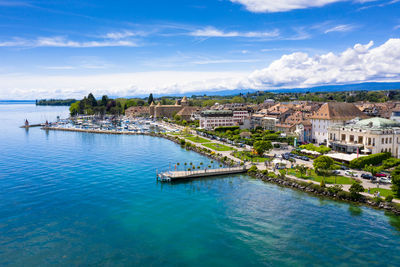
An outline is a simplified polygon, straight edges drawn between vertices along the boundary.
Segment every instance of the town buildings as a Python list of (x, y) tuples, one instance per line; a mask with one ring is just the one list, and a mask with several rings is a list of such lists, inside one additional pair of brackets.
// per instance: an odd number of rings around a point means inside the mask
[(235, 126), (236, 124), (233, 115), (233, 111), (231, 110), (205, 110), (200, 113), (199, 125), (201, 129), (212, 130), (218, 127), (229, 126)]
[(329, 126), (328, 131), (328, 145), (332, 147), (333, 150), (348, 153), (357, 153), (372, 154), (384, 152), (390, 152), (395, 157), (399, 157), (400, 133), (400, 122), (395, 121), (382, 118), (376, 117), (362, 120), (357, 119), (349, 122), (343, 125), (338, 124)]
[(336, 124), (343, 125), (348, 121), (358, 117), (359, 118), (366, 118), (367, 116), (359, 109), (352, 103), (336, 102), (329, 102), (324, 104), (311, 116), (312, 130), (312, 136), (313, 142), (319, 144), (324, 143), (325, 145), (328, 141), (328, 128)]

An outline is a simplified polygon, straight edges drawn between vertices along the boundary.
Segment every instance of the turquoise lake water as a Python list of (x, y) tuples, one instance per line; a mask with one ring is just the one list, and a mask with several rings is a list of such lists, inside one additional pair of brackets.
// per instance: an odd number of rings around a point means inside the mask
[(31, 104), (0, 104), (0, 266), (85, 266), (89, 265), (124, 266), (336, 266), (400, 266), (400, 219), (370, 208), (322, 199), (300, 192), (255, 180), (243, 175), (227, 176), (169, 184), (156, 183), (156, 169), (165, 169), (177, 162), (210, 163), (208, 158), (184, 149), (165, 139), (143, 136), (125, 136), (62, 132), (47, 132), (37, 128), (27, 130), (18, 128), (27, 117), (32, 123), (55, 119), (57, 115), (67, 116), (67, 107), (37, 107)]

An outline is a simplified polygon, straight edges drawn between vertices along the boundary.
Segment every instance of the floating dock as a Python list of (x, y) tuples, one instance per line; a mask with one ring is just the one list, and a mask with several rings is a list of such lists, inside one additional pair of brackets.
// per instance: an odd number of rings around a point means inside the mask
[(169, 181), (185, 179), (198, 178), (204, 177), (215, 176), (231, 174), (243, 173), (247, 172), (247, 170), (246, 166), (240, 166), (238, 167), (230, 167), (226, 168), (210, 169), (197, 170), (189, 171), (174, 171), (164, 172), (157, 175), (157, 179), (161, 181)]

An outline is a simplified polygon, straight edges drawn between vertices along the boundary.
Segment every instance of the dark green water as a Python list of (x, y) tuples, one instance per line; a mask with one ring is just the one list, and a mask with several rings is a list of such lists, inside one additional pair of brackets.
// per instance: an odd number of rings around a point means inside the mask
[(383, 211), (321, 199), (299, 192), (254, 180), (244, 175), (221, 177), (170, 184), (157, 183), (155, 177), (156, 169), (166, 169), (170, 164), (188, 162), (208, 164), (209, 159), (190, 151), (186, 151), (177, 145), (164, 139), (141, 136), (122, 136), (61, 132), (46, 132), (34, 127), (28, 131), (18, 128), (26, 116), (33, 122), (54, 119), (56, 115), (66, 114), (66, 107), (38, 107), (26, 104), (0, 104), (0, 266), (8, 265), (15, 266), (77, 265), (138, 266), (308, 266), (312, 265), (335, 266), (400, 266), (400, 219), (386, 215)]

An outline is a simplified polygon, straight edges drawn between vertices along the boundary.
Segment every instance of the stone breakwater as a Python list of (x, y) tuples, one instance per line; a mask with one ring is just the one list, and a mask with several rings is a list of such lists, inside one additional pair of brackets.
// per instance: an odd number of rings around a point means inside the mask
[(268, 182), (276, 184), (280, 186), (296, 189), (301, 191), (319, 196), (352, 203), (357, 203), (388, 211), (400, 216), (400, 207), (393, 203), (384, 202), (384, 201), (377, 202), (370, 198), (362, 196), (358, 199), (349, 199), (347, 194), (342, 195), (328, 190), (316, 184), (304, 182), (299, 181), (285, 177), (271, 177), (266, 175), (259, 171), (255, 172), (249, 172), (248, 174), (253, 177), (261, 180), (265, 182)]

